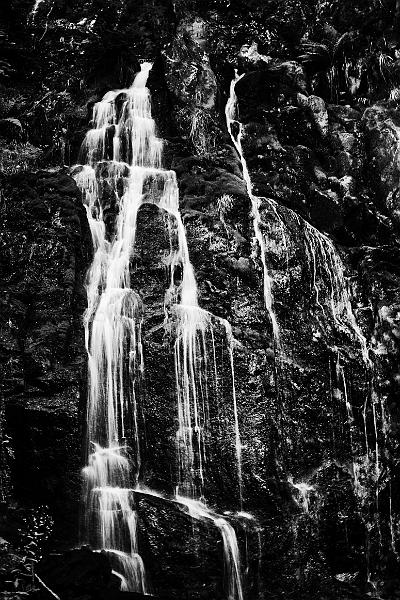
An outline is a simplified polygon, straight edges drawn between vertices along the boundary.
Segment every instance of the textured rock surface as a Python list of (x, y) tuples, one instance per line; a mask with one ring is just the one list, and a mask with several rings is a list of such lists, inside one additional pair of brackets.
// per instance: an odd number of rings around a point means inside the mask
[[(236, 529), (243, 560), (246, 598), (370, 598), (376, 584), (381, 598), (399, 598), (398, 563), (400, 519), (399, 488), (399, 301), (400, 267), (399, 234), (399, 132), (396, 3), (327, 2), (254, 3), (152, 3), (124, 2), (68, 3), (44, 1), (33, 20), (26, 2), (14, 1), (5, 11), (6, 30), (1, 38), (9, 68), (9, 89), (0, 88), (1, 118), (20, 122), (0, 122), (2, 183), (2, 323), (3, 395), (1, 401), (3, 509), (0, 534), (24, 553), (24, 510), (46, 506), (56, 527), (47, 549), (75, 543), (81, 440), (84, 418), (86, 363), (81, 317), (85, 307), (84, 276), (91, 254), (88, 227), (77, 189), (64, 169), (49, 170), (51, 165), (76, 162), (93, 103), (108, 89), (129, 84), (141, 58), (155, 60), (149, 83), (153, 98), (153, 112), (165, 144), (167, 166), (177, 170), (181, 208), (199, 288), (201, 306), (215, 315), (217, 390), (212, 393), (206, 496), (210, 505), (225, 513)], [(139, 211), (137, 244), (131, 266), (136, 288), (145, 305), (143, 336), (146, 371), (141, 405), (142, 483), (171, 497), (176, 481), (176, 409), (172, 335), (164, 329), (165, 257), (170, 248), (163, 214), (151, 205)], [(221, 541), (214, 529), (193, 524), (180, 506), (144, 495), (137, 498), (141, 549), (155, 593), (167, 592), (174, 598), (224, 599)], [(240, 120), (244, 126), (243, 146), (259, 207), (280, 337), (277, 346), (264, 304), (260, 250), (254, 236), (251, 208), (239, 159), (226, 128), (224, 109), (235, 66), (243, 76), (236, 86)], [(233, 329), (236, 388), (243, 455), (243, 507), (256, 521), (241, 518), (234, 442), (231, 369), (225, 333), (217, 318), (228, 319)], [(359, 332), (343, 302), (348, 286), (354, 314), (370, 349), (371, 364), (366, 363)], [(332, 300), (342, 308), (332, 313)]]
[(18, 499), (30, 506), (44, 504), (59, 512), (66, 511), (66, 519), (58, 533), (67, 541), (73, 539), (71, 527), (76, 527), (76, 508), (70, 507), (79, 497), (79, 475), (81, 448), (81, 425), (78, 418), (79, 406), (85, 396), (86, 358), (83, 345), (82, 314), (86, 304), (84, 278), (91, 254), (91, 242), (86, 217), (75, 182), (66, 172), (53, 170), (14, 176), (2, 180), (1, 275), (1, 344), (4, 435), (7, 443), (2, 454), (4, 477), (10, 480), (13, 488), (4, 487), (4, 500), (8, 499), (11, 489)]

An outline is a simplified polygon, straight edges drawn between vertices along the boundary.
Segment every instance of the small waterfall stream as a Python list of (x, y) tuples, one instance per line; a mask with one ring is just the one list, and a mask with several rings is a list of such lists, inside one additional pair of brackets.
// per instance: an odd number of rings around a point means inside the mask
[[(85, 316), (86, 341), (89, 360), (89, 390), (87, 416), (88, 466), (83, 470), (86, 481), (85, 502), (86, 530), (91, 547), (108, 550), (114, 569), (120, 575), (123, 589), (146, 593), (147, 587), (143, 562), (138, 552), (137, 525), (133, 491), (137, 484), (141, 464), (137, 415), (136, 389), (143, 370), (143, 362), (141, 338), (142, 306), (140, 298), (130, 287), (130, 259), (135, 240), (137, 216), (142, 199), (145, 180), (153, 177), (160, 160), (160, 141), (155, 137), (148, 92), (145, 86), (151, 63), (144, 63), (131, 88), (108, 93), (93, 109), (93, 128), (86, 136), (82, 151), (88, 163), (74, 176), (83, 193), (94, 245), (94, 258), (87, 277), (88, 307)], [(119, 205), (115, 235), (108, 239), (101, 201), (101, 185), (104, 178), (112, 181)], [(122, 184), (122, 193), (118, 194), (117, 187)], [(116, 98), (123, 101), (117, 108)]]
[[(240, 75), (236, 72), (230, 86), (230, 93), (225, 110), (227, 128), (240, 159), (247, 192), (251, 202), (254, 232), (260, 249), (264, 278), (264, 303), (271, 321), (276, 348), (284, 353), (285, 349), (284, 331), (280, 331), (279, 323), (274, 307), (273, 282), (268, 270), (267, 257), (268, 244), (262, 229), (262, 220), (260, 212), (260, 200), (265, 202), (277, 224), (282, 241), (283, 250), (287, 252), (291, 231), (288, 225), (290, 221), (294, 222), (297, 235), (295, 242), (297, 248), (302, 242), (311, 277), (311, 294), (315, 303), (314, 316), (322, 333), (329, 322), (334, 330), (354, 339), (359, 347), (370, 389), (365, 398), (363, 414), (364, 426), (364, 440), (366, 447), (365, 459), (359, 465), (354, 458), (354, 441), (353, 437), (354, 417), (348, 395), (344, 368), (338, 359), (337, 374), (342, 383), (344, 400), (350, 437), (350, 451), (352, 463), (353, 488), (361, 513), (364, 509), (366, 492), (360, 484), (360, 469), (363, 469), (363, 477), (368, 477), (373, 464), (376, 502), (376, 514), (379, 515), (379, 480), (382, 469), (379, 458), (384, 451), (379, 445), (378, 398), (374, 386), (374, 365), (370, 355), (371, 349), (357, 322), (351, 303), (350, 294), (345, 276), (345, 269), (339, 254), (331, 240), (292, 210), (284, 206), (282, 218), (279, 212), (281, 209), (273, 199), (255, 197), (252, 191), (252, 183), (242, 145), (244, 130), (243, 124), (237, 120), (238, 102), (235, 87), (245, 74)], [(289, 478), (289, 483), (301, 493), (304, 508), (308, 511), (308, 499), (306, 495), (312, 489), (307, 482), (296, 484)], [(371, 417), (375, 439), (373, 448), (369, 448), (367, 430), (367, 409), (369, 405), (371, 410)], [(367, 529), (375, 526), (381, 538), (379, 519), (371, 521), (366, 514)], [(382, 404), (381, 409), (382, 430), (384, 435), (387, 428), (385, 408)]]
[(29, 19), (33, 24), (40, 6), (44, 0), (35, 0), (34, 6), (29, 14)]
[[(218, 528), (223, 542), (227, 599), (243, 600), (242, 578), (238, 545), (234, 528), (229, 522), (207, 507), (204, 500), (206, 477), (204, 458), (206, 453), (204, 432), (207, 427), (208, 413), (207, 361), (212, 362), (211, 371), (216, 372), (213, 326), (216, 319), (225, 331), (230, 357), (234, 422), (233, 430), (241, 504), (241, 447), (236, 396), (234, 386), (233, 337), (229, 323), (199, 308), (195, 275), (190, 259), (185, 230), (179, 210), (179, 194), (175, 171), (161, 169), (162, 141), (156, 137), (154, 121), (151, 116), (150, 95), (146, 85), (152, 64), (143, 62), (131, 88), (108, 92), (93, 108), (93, 128), (87, 134), (82, 146), (81, 165), (74, 166), (73, 175), (82, 193), (93, 240), (94, 256), (87, 278), (88, 305), (84, 319), (89, 368), (89, 385), (87, 413), (87, 465), (83, 471), (85, 482), (85, 529), (88, 543), (95, 549), (108, 551), (115, 573), (121, 581), (121, 590), (148, 593), (145, 569), (138, 547), (138, 523), (135, 508), (135, 490), (162, 498), (158, 492), (144, 489), (140, 483), (142, 463), (138, 419), (138, 392), (144, 369), (141, 335), (144, 308), (141, 299), (132, 287), (130, 261), (135, 244), (138, 211), (145, 202), (155, 204), (168, 215), (171, 252), (168, 260), (170, 284), (165, 294), (165, 325), (171, 324), (175, 336), (174, 353), (178, 427), (176, 438), (179, 467), (178, 485), (174, 502), (184, 508), (192, 518)], [(102, 204), (102, 189), (105, 183), (113, 190), (117, 207), (116, 230), (110, 233)]]
[[(255, 237), (259, 246), (263, 271), (263, 281), (264, 301), (272, 326), (275, 342), (279, 343), (279, 327), (273, 306), (273, 300), (272, 281), (268, 271), (266, 259), (266, 246), (264, 237), (261, 228), (261, 217), (259, 209), (260, 200), (252, 192), (252, 185), (246, 161), (243, 153), (241, 141), (243, 134), (243, 125), (235, 119), (237, 104), (237, 98), (235, 90), (236, 83), (245, 75), (238, 76), (236, 71), (236, 78), (231, 82), (230, 91), (230, 95), (225, 110), (227, 126), (229, 134), (241, 160), (243, 175), (248, 195), (251, 201), (252, 208), (253, 224)], [(233, 131), (232, 126), (235, 122), (239, 128), (236, 137)]]

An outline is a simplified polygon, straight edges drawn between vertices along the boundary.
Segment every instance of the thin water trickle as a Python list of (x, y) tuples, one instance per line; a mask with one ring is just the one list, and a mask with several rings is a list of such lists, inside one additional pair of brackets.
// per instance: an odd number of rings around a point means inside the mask
[[(237, 97), (235, 91), (235, 87), (238, 82), (245, 75), (238, 76), (236, 71), (236, 78), (231, 82), (230, 91), (230, 95), (225, 109), (226, 121), (229, 134), (241, 160), (243, 175), (248, 195), (251, 201), (253, 220), (254, 233), (260, 249), (260, 254), (263, 270), (263, 283), (264, 301), (272, 326), (275, 342), (279, 343), (279, 327), (273, 306), (273, 301), (272, 280), (268, 270), (266, 259), (266, 245), (264, 236), (261, 230), (261, 217), (259, 207), (260, 199), (252, 194), (252, 185), (247, 165), (242, 148), (243, 124), (236, 120), (237, 104)], [(238, 133), (235, 137), (232, 126), (235, 122), (238, 127)]]
[(234, 340), (231, 326), (228, 321), (224, 320), (225, 330), (226, 328), (226, 334), (229, 346), (229, 354), (232, 382), (233, 404), (234, 415), (235, 437), (235, 444), (237, 464), (239, 488), (240, 504), (240, 508), (243, 509), (243, 492), (242, 469), (242, 447), (240, 433), (238, 414), (235, 379), (234, 362)]
[(226, 591), (228, 600), (244, 600), (243, 592), (240, 555), (235, 530), (229, 522), (213, 512), (205, 505), (198, 501), (182, 497), (177, 494), (176, 498), (179, 503), (187, 507), (188, 511), (192, 518), (201, 521), (210, 522), (219, 529), (223, 542), (224, 558), (227, 587)]
[(35, 0), (34, 6), (33, 7), (29, 15), (28, 20), (29, 21), (33, 24), (34, 22), (40, 6), (44, 1), (45, 0)]
[[(285, 211), (290, 219), (295, 221), (301, 230), (308, 262), (312, 267), (312, 282), (316, 304), (324, 315), (327, 307), (334, 324), (337, 329), (355, 337), (360, 345), (364, 364), (369, 370), (372, 366), (367, 342), (356, 320), (351, 304), (349, 291), (344, 272), (344, 267), (339, 255), (330, 239), (290, 209), (285, 207)], [(278, 224), (284, 248), (288, 251), (287, 228), (283, 219), (280, 215), (279, 208), (276, 202), (272, 199), (256, 197), (252, 192), (252, 184), (246, 160), (243, 153), (242, 142), (244, 131), (243, 124), (236, 119), (238, 102), (235, 87), (245, 74), (240, 75), (236, 72), (230, 86), (230, 94), (225, 109), (227, 127), (234, 146), (238, 153), (242, 165), (243, 177), (252, 208), (254, 233), (260, 249), (264, 278), (264, 303), (272, 324), (275, 342), (279, 348), (281, 341), (279, 324), (274, 309), (273, 285), (267, 264), (267, 243), (262, 230), (262, 221), (259, 208), (261, 199), (267, 204)], [(322, 299), (322, 281), (327, 289)], [(239, 130), (235, 136), (234, 130), (235, 126)]]
[[(367, 425), (368, 407), (370, 403), (375, 437), (375, 454), (374, 475), (376, 482), (376, 513), (379, 514), (379, 479), (381, 471), (378, 429), (378, 408), (381, 407), (383, 435), (387, 429), (385, 406), (383, 400), (378, 398), (373, 386), (373, 364), (370, 354), (370, 347), (357, 321), (352, 307), (349, 288), (345, 275), (345, 269), (339, 253), (328, 236), (319, 231), (289, 208), (281, 209), (274, 200), (254, 196), (249, 172), (242, 148), (243, 126), (237, 119), (237, 97), (234, 88), (244, 75), (238, 76), (237, 71), (230, 87), (230, 93), (225, 110), (227, 127), (234, 146), (238, 153), (242, 166), (243, 176), (252, 208), (254, 232), (260, 249), (264, 275), (264, 302), (272, 325), (277, 348), (282, 348), (281, 334), (274, 308), (273, 283), (268, 271), (266, 254), (269, 242), (265, 237), (259, 208), (261, 200), (265, 202), (279, 228), (288, 265), (288, 238), (291, 234), (286, 222), (293, 221), (300, 236), (295, 240), (296, 246), (302, 238), (306, 259), (311, 272), (311, 292), (316, 308), (314, 314), (321, 332), (326, 332), (326, 326), (329, 322), (336, 331), (353, 338), (359, 345), (365, 370), (372, 383), (370, 393), (366, 396), (363, 410), (366, 450), (365, 467), (355, 460), (353, 450), (353, 438), (354, 416), (348, 394), (343, 367), (338, 363), (337, 368), (337, 378), (342, 381), (352, 451), (354, 487), (355, 493), (362, 504), (365, 500), (365, 492), (360, 482), (360, 473), (362, 469), (370, 471), (370, 450), (367, 434)], [(304, 509), (308, 511), (308, 499), (304, 494), (309, 491), (292, 483), (300, 493)], [(377, 521), (377, 529), (380, 537), (380, 525)], [(280, 214), (281, 210), (285, 216), (284, 220)]]

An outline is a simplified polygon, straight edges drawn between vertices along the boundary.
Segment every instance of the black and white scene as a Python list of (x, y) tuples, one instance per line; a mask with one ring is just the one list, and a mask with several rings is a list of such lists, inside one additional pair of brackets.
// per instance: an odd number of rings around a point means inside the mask
[(400, 600), (400, 0), (0, 0), (0, 600)]

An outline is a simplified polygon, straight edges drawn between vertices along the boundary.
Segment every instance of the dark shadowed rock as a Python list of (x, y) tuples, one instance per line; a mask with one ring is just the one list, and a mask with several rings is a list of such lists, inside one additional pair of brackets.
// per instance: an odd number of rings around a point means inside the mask
[[(46, 171), (8, 178), (3, 181), (1, 243), (2, 316), (1, 327), (2, 390), (7, 432), (15, 449), (11, 462), (13, 487), (19, 498), (29, 504), (48, 504), (55, 510), (66, 510), (65, 501), (74, 502), (79, 498), (79, 471), (81, 438), (80, 405), (85, 386), (86, 359), (81, 321), (86, 302), (84, 287), (85, 274), (91, 254), (91, 240), (85, 213), (74, 181), (63, 171)], [(72, 528), (62, 536), (75, 536)], [(69, 517), (75, 522), (76, 514)]]
[[(205, 339), (216, 368), (207, 372), (210, 385), (205, 494), (208, 504), (231, 523), (239, 540), (246, 600), (272, 599), (327, 600), (379, 597), (392, 600), (399, 597), (398, 558), (400, 550), (399, 452), (400, 332), (399, 170), (398, 39), (394, 25), (399, 15), (399, 2), (218, 2), (68, 2), (41, 2), (34, 20), (27, 2), (16, 0), (1, 7), (5, 17), (0, 42), (5, 55), (0, 70), (8, 85), (0, 85), (1, 182), (0, 355), (2, 366), (0, 409), (0, 479), (4, 501), (0, 510), (0, 554), (8, 559), (0, 577), (14, 595), (14, 578), (30, 557), (47, 554), (37, 571), (62, 599), (134, 598), (121, 593), (107, 556), (86, 548), (55, 556), (53, 552), (76, 543), (87, 376), (82, 320), (86, 305), (85, 274), (91, 259), (91, 243), (85, 211), (73, 179), (62, 169), (29, 172), (30, 164), (75, 163), (96, 102), (110, 89), (130, 85), (142, 59), (155, 61), (149, 80), (156, 123), (164, 139), (166, 165), (176, 170), (180, 191), (180, 207), (199, 290), (199, 305), (212, 315), (213, 335)], [(138, 406), (142, 460), (139, 479), (160, 496), (136, 492), (140, 548), (153, 593), (176, 599), (225, 600), (222, 538), (216, 528), (193, 517), (172, 497), (177, 484), (177, 417), (173, 330), (165, 325), (164, 291), (169, 284), (166, 260), (171, 248), (166, 226), (174, 226), (173, 218), (153, 205), (141, 206), (130, 276), (143, 302), (143, 348), (145, 371)], [(238, 98), (237, 118), (243, 125), (242, 145), (259, 214), (259, 230), (266, 247), (262, 257), (241, 164), (226, 127), (224, 109), (235, 67), (243, 76), (235, 87)], [(243, 508), (240, 501), (233, 409), (231, 349), (234, 357), (234, 374), (242, 460)], [(119, 207), (112, 187), (105, 181), (102, 200), (107, 228), (111, 229)], [(30, 546), (43, 516), (48, 533), (45, 544)], [(276, 340), (264, 297), (268, 293), (280, 329)], [(233, 338), (228, 346), (224, 318), (231, 323)]]

